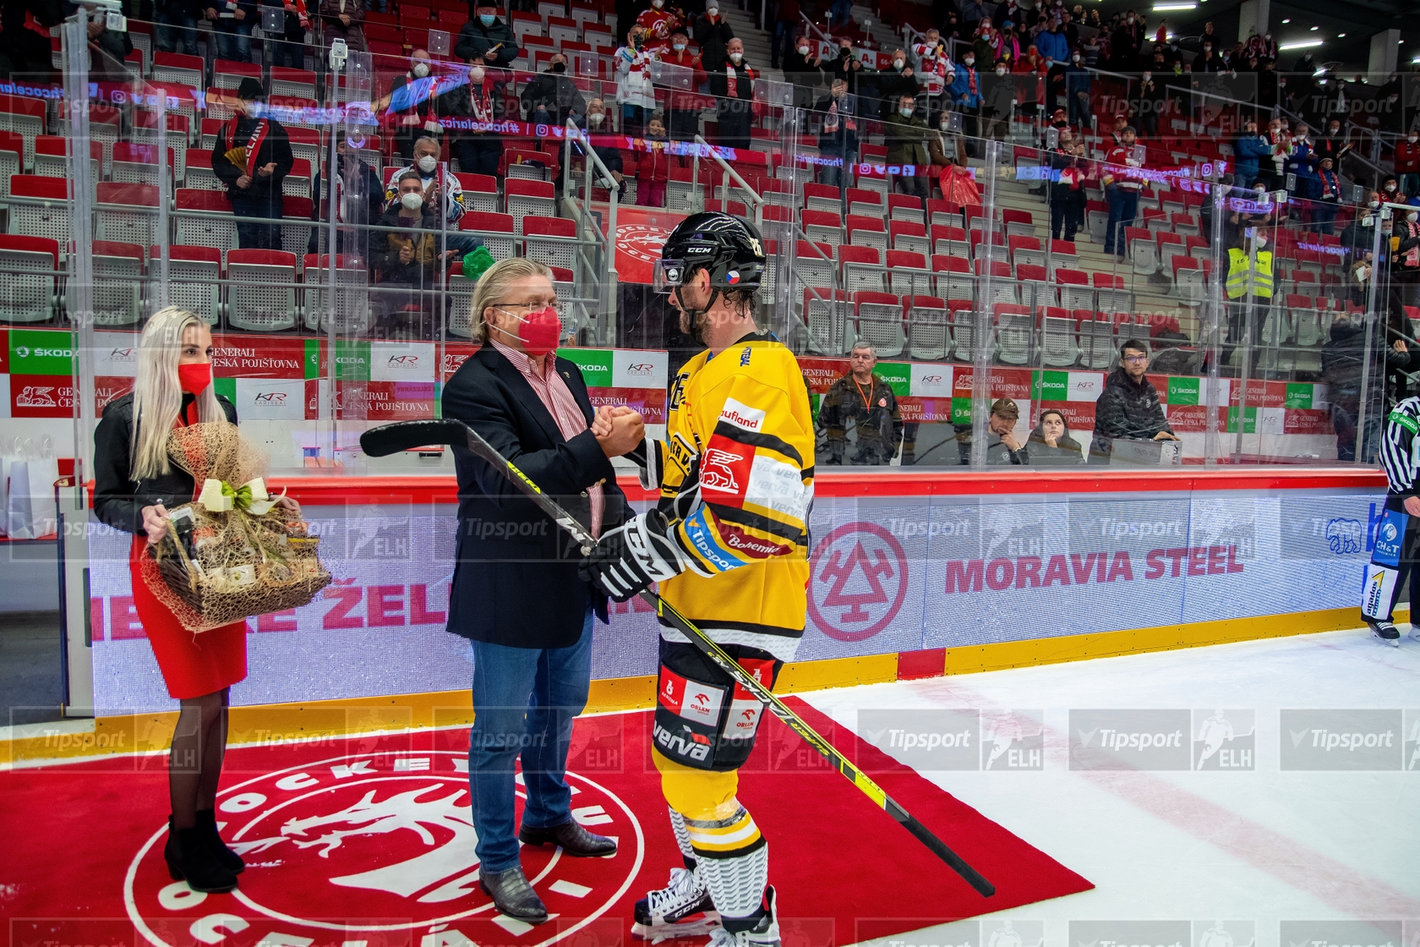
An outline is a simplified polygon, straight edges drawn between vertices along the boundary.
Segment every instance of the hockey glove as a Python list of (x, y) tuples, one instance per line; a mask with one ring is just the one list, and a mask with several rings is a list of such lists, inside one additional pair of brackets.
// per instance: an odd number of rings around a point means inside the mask
[(687, 566), (675, 541), (669, 534), (670, 528), (663, 514), (656, 510), (651, 510), (602, 536), (592, 551), (579, 567), (579, 577), (592, 583), (616, 602), (626, 601), (651, 584), (680, 574)]

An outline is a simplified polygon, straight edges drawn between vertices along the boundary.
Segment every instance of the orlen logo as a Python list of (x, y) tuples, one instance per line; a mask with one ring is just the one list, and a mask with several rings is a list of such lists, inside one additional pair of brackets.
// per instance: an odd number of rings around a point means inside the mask
[(258, 394), (254, 397), (253, 401), (259, 404), (281, 405), (285, 404), (287, 397), (287, 393), (283, 392), (267, 392)]
[(628, 366), (626, 371), (628, 375), (645, 377), (651, 376), (654, 371), (654, 367), (653, 363), (636, 363)]

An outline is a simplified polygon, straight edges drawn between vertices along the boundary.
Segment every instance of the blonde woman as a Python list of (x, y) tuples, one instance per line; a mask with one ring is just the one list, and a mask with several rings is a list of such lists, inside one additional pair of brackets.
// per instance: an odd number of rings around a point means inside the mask
[[(234, 889), (243, 861), (220, 840), (215, 821), (215, 798), (226, 743), (229, 687), (246, 676), (245, 621), (196, 634), (185, 629), (139, 575), (149, 547), (166, 534), (167, 508), (191, 502), (195, 494), (194, 478), (172, 462), (167, 449), (168, 434), (174, 427), (200, 423), (236, 423), (235, 407), (212, 390), (211, 329), (193, 313), (168, 307), (152, 315), (142, 331), (134, 390), (107, 405), (95, 432), (95, 515), (106, 524), (135, 535), (130, 552), (134, 605), (170, 695), (181, 702), (169, 758), (170, 822), (164, 853), (172, 876), (198, 891), (217, 892)], [(295, 512), (295, 503), (282, 501)]]

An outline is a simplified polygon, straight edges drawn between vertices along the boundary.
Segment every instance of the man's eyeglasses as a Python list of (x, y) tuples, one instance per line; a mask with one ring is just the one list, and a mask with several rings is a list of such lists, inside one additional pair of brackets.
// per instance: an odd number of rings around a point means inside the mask
[(1135, 363), (1142, 363), (1148, 361), (1148, 355), (1125, 355), (1122, 360), (1126, 362)]
[(552, 308), (560, 318), (563, 313), (562, 307), (558, 302), (545, 303), (499, 302), (490, 304), (493, 308), (508, 309), (519, 309), (538, 310), (548, 308)]

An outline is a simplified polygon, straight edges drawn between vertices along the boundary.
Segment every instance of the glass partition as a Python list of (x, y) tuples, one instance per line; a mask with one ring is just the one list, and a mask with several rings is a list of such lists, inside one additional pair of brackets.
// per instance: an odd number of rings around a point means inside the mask
[[(368, 14), (364, 42), (340, 45), (317, 23), (304, 44), (286, 11), (266, 10), (242, 56), (242, 30), (126, 22), (132, 55), (59, 37), (64, 80), (6, 100), (12, 129), (33, 112), (40, 129), (17, 145), (5, 216), (11, 246), (0, 263), (16, 287), (6, 308), (13, 424), (41, 416), (42, 377), (64, 374), (37, 361), (31, 333), (77, 333), (70, 389), (96, 392), (55, 410), (77, 414), (73, 451), (84, 456), (97, 409), (130, 384), (133, 342), (144, 317), (165, 305), (183, 305), (210, 321), (217, 340), (217, 384), (271, 454), (274, 471), (374, 472), (357, 451), (358, 432), (378, 422), (436, 414), (441, 386), (477, 347), (469, 304), (485, 260), (525, 254), (553, 266), (567, 339), (599, 403), (630, 403), (662, 423), (668, 379), (693, 350), (666, 298), (651, 291), (650, 271), (666, 233), (689, 212), (726, 209), (759, 225), (771, 260), (760, 297), (759, 320), (797, 353), (818, 414), (822, 466), (1036, 467), (1066, 464), (1371, 463), (1386, 404), (1409, 385), (1394, 344), (1415, 336), (1388, 257), (1406, 204), (1367, 206), (1397, 137), (1348, 120), (1351, 147), (1321, 175), (1319, 132), (1299, 147), (1299, 118), (1268, 100), (1261, 75), (1028, 70), (925, 85), (902, 102), (883, 50), (853, 50), (861, 64), (840, 99), (825, 74), (748, 82), (734, 92), (663, 50), (628, 50), (597, 22), (546, 39), (525, 22), (513, 62), (459, 59), (455, 23), (392, 37), (391, 14)], [(380, 463), (379, 471), (448, 473), (448, 458), (413, 454)], [(280, 187), (265, 205), (240, 192), (271, 174)], [(272, 156), (277, 168), (241, 164), (251, 152)], [(814, 39), (829, 66), (833, 43)]]

